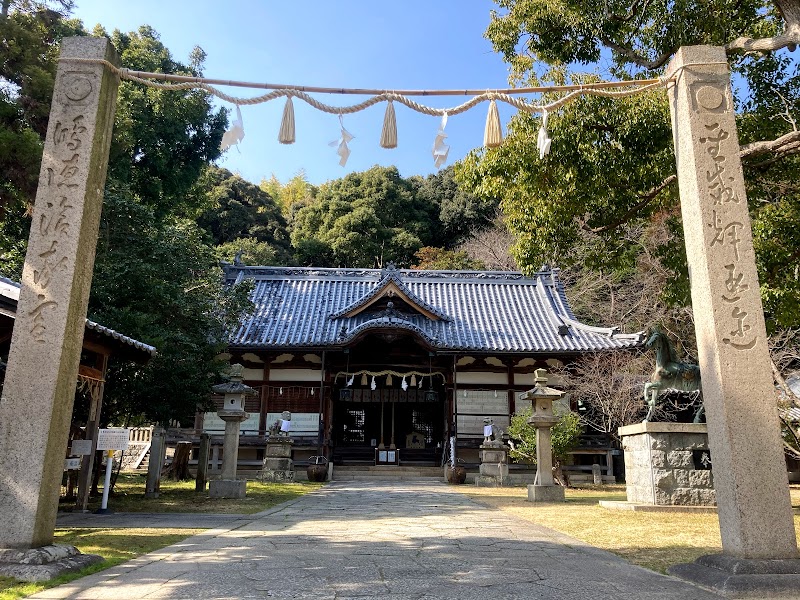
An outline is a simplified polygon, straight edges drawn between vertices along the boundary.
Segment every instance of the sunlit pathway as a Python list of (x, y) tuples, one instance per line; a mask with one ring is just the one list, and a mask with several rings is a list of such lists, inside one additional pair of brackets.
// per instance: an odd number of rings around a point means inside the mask
[(629, 564), (612, 555), (555, 532), (486, 508), (442, 483), (335, 482), (250, 521), (240, 520), (106, 571), (39, 594), (35, 598), (135, 599), (285, 598), (479, 599), (532, 598), (571, 600), (605, 599), (710, 600), (719, 596)]

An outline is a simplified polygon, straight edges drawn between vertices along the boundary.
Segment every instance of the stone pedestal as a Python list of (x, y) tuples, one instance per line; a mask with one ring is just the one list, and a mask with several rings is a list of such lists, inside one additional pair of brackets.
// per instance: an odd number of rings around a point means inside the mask
[(565, 492), (563, 487), (558, 485), (539, 485), (535, 484), (527, 486), (528, 496), (528, 501), (533, 502), (545, 503), (564, 502), (565, 498)]
[(246, 497), (246, 480), (232, 479), (219, 479), (209, 481), (209, 498), (220, 498), (241, 499)]
[(270, 436), (267, 441), (266, 454), (262, 468), (257, 477), (261, 482), (293, 482), (295, 475), (292, 457), (292, 447), (293, 443), (290, 438), (281, 436)]
[(509, 447), (498, 441), (488, 442), (480, 446), (480, 457), (481, 463), (479, 469), (479, 474), (475, 480), (475, 485), (479, 487), (495, 487), (502, 486), (508, 479), (509, 471), (507, 461)]
[(681, 423), (663, 423), (645, 422), (620, 428), (619, 432), (624, 450), (627, 499), (628, 503), (671, 506), (716, 506), (716, 499), (711, 462), (713, 458), (708, 449), (707, 424)]

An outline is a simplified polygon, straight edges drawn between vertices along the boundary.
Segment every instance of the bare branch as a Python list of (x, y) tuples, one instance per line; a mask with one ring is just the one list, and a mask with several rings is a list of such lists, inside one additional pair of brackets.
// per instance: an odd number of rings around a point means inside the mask
[(780, 153), (785, 156), (786, 154), (795, 153), (791, 150), (796, 150), (797, 144), (800, 143), (800, 131), (792, 131), (774, 140), (767, 140), (750, 143), (742, 146), (740, 150), (740, 156), (743, 160), (761, 154), (771, 152)]
[(629, 22), (638, 16), (638, 14), (645, 12), (653, 0), (644, 0), (644, 3), (639, 0), (634, 0), (627, 15), (623, 16), (613, 13), (609, 10), (607, 6), (605, 11), (606, 17), (610, 20), (626, 23)]
[(602, 37), (600, 39), (601, 43), (616, 53), (626, 58), (628, 61), (633, 63), (640, 67), (650, 70), (658, 69), (665, 65), (674, 54), (677, 48), (673, 48), (668, 50), (654, 60), (650, 60), (634, 51), (633, 49), (619, 44), (608, 38)]

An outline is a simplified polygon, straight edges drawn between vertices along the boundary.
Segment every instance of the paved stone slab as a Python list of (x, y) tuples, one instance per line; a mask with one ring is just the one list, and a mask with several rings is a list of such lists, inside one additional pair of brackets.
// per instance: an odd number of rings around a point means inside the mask
[[(367, 481), (334, 482), (295, 501), (250, 517), (230, 516), (226, 525), (114, 568), (41, 593), (33, 598), (126, 599), (298, 598), (329, 599), (492, 599), (629, 600), (648, 598), (660, 600), (710, 600), (720, 597), (679, 580), (633, 566), (619, 558), (570, 537), (482, 506), (442, 483)], [(136, 527), (133, 514), (116, 519)], [(170, 515), (157, 515), (169, 527)], [(211, 521), (211, 515), (192, 515)], [(143, 515), (143, 522), (155, 515)]]

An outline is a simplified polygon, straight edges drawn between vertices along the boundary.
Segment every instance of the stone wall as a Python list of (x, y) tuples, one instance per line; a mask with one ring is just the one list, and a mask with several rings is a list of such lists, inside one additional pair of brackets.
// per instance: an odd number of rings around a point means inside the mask
[(716, 501), (712, 471), (695, 468), (694, 450), (708, 450), (707, 429), (706, 424), (666, 423), (643, 423), (620, 428), (619, 432), (624, 448), (627, 502), (656, 505), (677, 505), (716, 506)]

